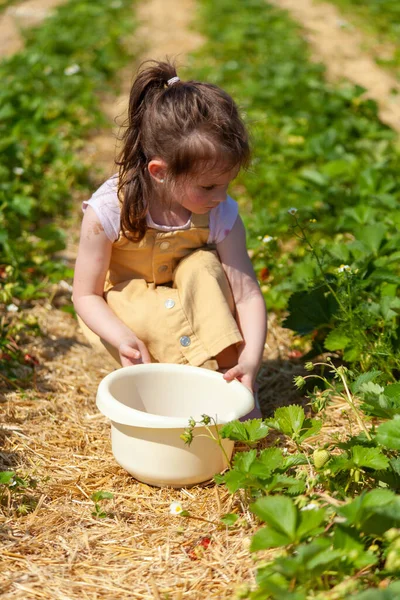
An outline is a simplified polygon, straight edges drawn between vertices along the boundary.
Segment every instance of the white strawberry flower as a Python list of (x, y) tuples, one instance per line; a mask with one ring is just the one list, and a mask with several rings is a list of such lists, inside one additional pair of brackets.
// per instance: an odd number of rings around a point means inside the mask
[(69, 66), (64, 70), (64, 74), (67, 76), (71, 76), (76, 74), (80, 72), (80, 70), (81, 70), (79, 65), (75, 63)]
[(19, 310), (18, 306), (17, 306), (13, 303), (12, 303), (5, 307), (8, 312), (17, 312)]
[(349, 265), (346, 265), (342, 264), (338, 269), (338, 273), (341, 273), (347, 271), (351, 271), (351, 269)]
[(301, 508), (301, 511), (308, 511), (318, 509), (319, 507), (316, 503), (312, 503), (312, 502)]
[(169, 510), (170, 514), (177, 515), (181, 514), (184, 510), (181, 503), (179, 502), (172, 502), (170, 505)]

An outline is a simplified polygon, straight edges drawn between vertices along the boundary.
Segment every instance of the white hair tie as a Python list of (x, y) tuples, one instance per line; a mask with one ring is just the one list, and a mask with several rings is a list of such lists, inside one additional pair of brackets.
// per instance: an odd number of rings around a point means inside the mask
[(180, 81), (180, 78), (177, 76), (175, 76), (171, 78), (167, 81), (167, 86), (171, 86), (176, 83)]

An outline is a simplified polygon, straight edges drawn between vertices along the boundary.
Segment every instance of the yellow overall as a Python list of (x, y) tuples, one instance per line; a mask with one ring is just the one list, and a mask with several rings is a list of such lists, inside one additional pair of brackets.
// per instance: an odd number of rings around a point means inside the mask
[[(187, 364), (215, 369), (219, 367), (214, 357), (227, 347), (244, 341), (234, 317), (235, 309), (230, 286), (216, 251), (207, 242), (209, 234), (208, 215), (193, 215), (190, 228), (184, 230), (166, 231), (149, 228), (141, 242), (131, 242), (120, 233), (118, 240), (113, 243), (110, 265), (105, 284), (104, 298), (115, 313), (146, 345), (154, 362)], [(117, 350), (96, 335), (80, 320), (81, 327), (93, 346), (106, 348), (115, 359), (119, 360)]]

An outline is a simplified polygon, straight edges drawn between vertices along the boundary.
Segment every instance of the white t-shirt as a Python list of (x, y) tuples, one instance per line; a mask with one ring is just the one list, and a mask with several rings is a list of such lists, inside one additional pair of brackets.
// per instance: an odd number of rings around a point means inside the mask
[[(107, 237), (114, 243), (118, 238), (120, 231), (120, 206), (117, 194), (118, 176), (113, 175), (92, 195), (90, 199), (82, 203), (83, 212), (89, 205), (94, 210), (102, 226)], [(221, 203), (216, 207), (210, 210), (209, 217), (209, 226), (210, 230), (208, 243), (218, 244), (226, 237), (233, 227), (238, 215), (238, 204), (228, 195), (226, 201)], [(187, 223), (181, 226), (170, 226), (155, 224), (148, 212), (146, 219), (149, 227), (162, 231), (169, 231), (189, 229), (191, 222), (190, 217)]]

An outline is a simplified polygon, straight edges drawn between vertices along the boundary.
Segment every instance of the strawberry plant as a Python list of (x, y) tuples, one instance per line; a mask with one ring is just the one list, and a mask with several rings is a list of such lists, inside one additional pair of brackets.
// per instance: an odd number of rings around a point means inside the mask
[[(65, 246), (66, 236), (62, 229), (68, 217), (73, 190), (86, 189), (89, 181), (88, 167), (79, 155), (85, 137), (96, 127), (105, 125), (105, 120), (99, 108), (98, 91), (107, 89), (116, 71), (130, 56), (123, 37), (132, 31), (132, 20), (125, 15), (131, 14), (131, 2), (127, 0), (90, 2), (83, 0), (72, 0), (63, 5), (39, 27), (25, 32), (25, 49), (0, 63), (0, 75), (3, 85), (0, 91), (0, 204), (2, 208), (0, 219), (0, 306), (7, 309), (6, 314), (27, 306), (32, 300), (48, 297), (48, 283), (72, 276), (72, 272), (57, 255)], [(6, 336), (1, 348), (0, 364), (9, 372), (9, 355), (15, 360), (14, 344), (6, 332), (14, 327), (5, 318), (1, 324)]]
[(362, 371), (377, 367), (389, 378), (399, 369), (399, 308), (398, 293), (400, 274), (398, 265), (399, 229), (398, 199), (400, 155), (396, 146), (394, 132), (379, 122), (375, 102), (362, 99), (363, 89), (357, 86), (334, 87), (324, 81), (324, 68), (309, 60), (308, 50), (295, 24), (277, 8), (259, 0), (244, 3), (222, 0), (217, 7), (203, 0), (204, 29), (210, 41), (193, 60), (197, 78), (210, 80), (228, 89), (239, 102), (253, 135), (254, 158), (251, 170), (240, 177), (232, 192), (241, 203), (250, 237), (249, 241), (254, 265), (269, 307), (279, 311), (290, 309), (286, 325), (303, 336), (312, 336), (312, 354), (330, 350), (341, 353), (347, 361)]
[(2, 471), (0, 474), (0, 507), (10, 515), (15, 514), (18, 516), (24, 516), (35, 510), (38, 502), (38, 498), (35, 492), (38, 481), (27, 475), (18, 475), (12, 471)]
[(381, 39), (398, 43), (400, 32), (400, 7), (397, 0), (333, 0), (333, 2), (353, 16), (358, 17), (358, 22), (364, 23), (369, 30), (381, 36)]
[(7, 8), (13, 4), (16, 3), (17, 0), (0, 0), (0, 13), (2, 13)]

